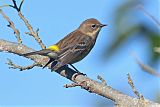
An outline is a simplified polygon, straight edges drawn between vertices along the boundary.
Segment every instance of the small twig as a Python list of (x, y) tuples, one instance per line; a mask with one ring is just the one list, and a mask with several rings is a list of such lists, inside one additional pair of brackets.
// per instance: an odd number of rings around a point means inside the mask
[(8, 62), (6, 64), (10, 65), (9, 69), (10, 68), (15, 69), (19, 69), (20, 71), (27, 70), (31, 69), (36, 66), (40, 66), (39, 65), (38, 63), (33, 63), (32, 65), (24, 66), (20, 66), (15, 64), (10, 60), (12, 59), (8, 59)]
[(22, 0), (19, 7), (18, 8), (17, 4), (15, 0), (12, 0), (13, 4), (14, 5), (8, 5), (11, 7), (15, 9), (19, 12), (21, 9), (22, 5), (24, 1), (25, 0)]
[(137, 6), (138, 8), (139, 9), (147, 16), (152, 19), (153, 22), (157, 24), (156, 25), (160, 28), (160, 22), (152, 15), (144, 9), (143, 5), (139, 5)]
[(92, 92), (92, 89), (91, 91), (89, 86), (88, 88), (87, 81), (83, 81), (79, 83), (77, 83), (65, 84), (64, 87), (66, 88), (70, 88), (79, 86), (84, 89), (85, 89), (90, 92)]
[(22, 41), (20, 37), (20, 33), (19, 30), (15, 28), (14, 23), (10, 20), (8, 16), (6, 16), (6, 15), (0, 8), (0, 13), (4, 18), (5, 19), (7, 20), (9, 24), (8, 27), (12, 28), (17, 39), (18, 43), (20, 43), (21, 45)]
[(19, 12), (21, 9), (22, 5), (24, 1), (25, 0), (22, 0), (19, 7)]
[(150, 74), (154, 75), (158, 77), (160, 77), (160, 73), (159, 73), (151, 67), (142, 63), (134, 53), (133, 56), (135, 59), (137, 63), (141, 68), (142, 70)]
[(10, 7), (12, 7), (18, 11), (19, 11), (19, 9), (17, 5), (15, 0), (12, 0), (12, 1), (14, 5), (12, 6), (11, 4)]
[(35, 30), (34, 32), (32, 26), (28, 23), (27, 19), (25, 19), (23, 15), (20, 13), (19, 14), (20, 18), (22, 19), (30, 32), (29, 35), (34, 37), (37, 42), (38, 42), (42, 49), (45, 49), (46, 48), (39, 36), (38, 31), (35, 32)]
[(12, 0), (12, 1), (14, 5), (13, 6), (11, 5), (8, 6), (12, 7), (17, 10), (19, 16), (23, 21), (29, 31), (29, 33), (26, 33), (33, 37), (35, 38), (35, 39), (41, 47), (43, 49), (45, 49), (46, 48), (39, 36), (38, 33), (39, 30), (35, 31), (34, 31), (32, 27), (29, 23), (27, 19), (23, 16), (20, 10), (22, 5), (24, 1), (25, 0), (22, 0), (20, 5), (18, 9), (18, 7), (15, 0)]
[(146, 72), (156, 76), (159, 77), (160, 77), (160, 73), (159, 73), (151, 67), (142, 63), (142, 62), (139, 61), (141, 60), (136, 59), (137, 63), (138, 63), (142, 70), (146, 71)]
[(70, 84), (65, 84), (64, 86), (65, 88), (69, 88), (78, 86), (82, 86), (81, 85), (76, 83), (72, 83)]
[(127, 73), (128, 78), (128, 82), (132, 89), (134, 93), (138, 98), (143, 100), (144, 99), (143, 95), (139, 93), (136, 89), (132, 80), (129, 73), (128, 75)]
[(7, 4), (4, 5), (0, 6), (0, 8), (11, 6)]
[(107, 85), (106, 81), (99, 75), (98, 74), (97, 79), (99, 79), (102, 83), (103, 85)]
[[(89, 87), (89, 85), (87, 81), (83, 81), (79, 83), (77, 83), (65, 84), (64, 87), (66, 88), (70, 88), (80, 86), (82, 88), (83, 88), (92, 93), (92, 91), (95, 91), (93, 90)], [(107, 86), (106, 82), (102, 77), (98, 75), (97, 78), (98, 79), (102, 82), (100, 83), (104, 86), (103, 89), (104, 87), (103, 92), (104, 90), (106, 85)]]
[(37, 42), (38, 42), (42, 49), (45, 49), (46, 48), (39, 36), (38, 33), (38, 31), (35, 32), (32, 27), (29, 23), (27, 19), (23, 16), (21, 12), (18, 12), (19, 17), (21, 18), (30, 32), (28, 33), (29, 35), (34, 37)]

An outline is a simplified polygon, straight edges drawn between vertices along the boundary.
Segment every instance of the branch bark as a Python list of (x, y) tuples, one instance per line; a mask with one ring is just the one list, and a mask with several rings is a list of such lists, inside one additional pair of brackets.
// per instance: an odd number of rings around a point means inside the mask
[[(86, 76), (82, 75), (77, 75), (77, 72), (71, 69), (67, 66), (65, 66), (55, 71), (58, 73), (62, 76), (72, 81), (77, 84), (81, 84), (81, 85), (77, 85), (80, 86), (84, 89), (92, 93), (94, 93), (104, 97), (111, 100), (115, 103), (116, 107), (159, 107), (160, 105), (160, 104), (156, 103), (144, 98), (144, 99), (135, 98), (127, 95), (114, 89), (106, 84), (104, 80), (105, 79), (103, 79), (99, 77), (99, 79), (103, 82), (99, 82), (91, 79)], [(1, 39), (0, 40), (0, 51), (4, 52), (13, 53), (17, 55), (23, 56), (21, 55), (28, 52), (34, 51), (33, 49), (26, 46), (25, 45), (12, 42)], [(37, 55), (34, 55), (26, 57), (32, 60), (36, 63), (37, 63), (37, 66), (40, 66), (45, 64), (46, 60), (48, 60), (48, 58), (43, 56)], [(50, 69), (50, 66), (47, 67)], [(83, 86), (82, 84), (83, 83)]]

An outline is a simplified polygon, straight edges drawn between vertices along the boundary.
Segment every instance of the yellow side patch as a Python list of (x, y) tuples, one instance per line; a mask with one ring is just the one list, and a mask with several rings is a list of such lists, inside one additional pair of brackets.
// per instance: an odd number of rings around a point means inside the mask
[(56, 52), (60, 51), (60, 48), (56, 45), (52, 45), (47, 48), (53, 51), (57, 51)]

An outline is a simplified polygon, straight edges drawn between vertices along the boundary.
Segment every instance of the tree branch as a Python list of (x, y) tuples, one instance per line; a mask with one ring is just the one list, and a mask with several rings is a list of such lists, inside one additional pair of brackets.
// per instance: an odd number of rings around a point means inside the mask
[(139, 93), (136, 89), (132, 80), (130, 74), (127, 74), (128, 78), (128, 82), (136, 96), (140, 99), (144, 100), (144, 99), (143, 95)]
[(147, 16), (158, 26), (159, 29), (160, 27), (160, 23), (155, 17), (145, 10), (143, 5), (138, 5), (137, 8), (139, 9)]
[(28, 34), (33, 37), (34, 37), (37, 42), (38, 42), (42, 49), (45, 49), (46, 48), (41, 39), (40, 38), (38, 33), (39, 29), (35, 31), (33, 29), (31, 25), (21, 12), (20, 9), (21, 11), (21, 7), (24, 1), (25, 0), (22, 0), (19, 7), (17, 5), (15, 0), (12, 0), (13, 4), (13, 7), (12, 5), (8, 5), (13, 8), (17, 11), (19, 16), (23, 21), (26, 26), (30, 32), (26, 33), (27, 34)]
[(8, 27), (12, 28), (14, 32), (14, 33), (16, 36), (18, 43), (22, 43), (22, 41), (20, 37), (20, 33), (18, 29), (15, 28), (14, 24), (9, 18), (2, 10), (3, 9), (0, 9), (0, 13), (4, 18), (5, 19), (7, 20), (9, 24)]
[(142, 63), (138, 58), (135, 53), (132, 53), (132, 54), (135, 59), (137, 63), (143, 71), (144, 71), (155, 76), (160, 77), (160, 73), (151, 67), (147, 65)]
[(5, 64), (7, 64), (11, 67), (8, 67), (14, 69), (19, 69), (20, 71), (27, 70), (31, 69), (36, 66), (41, 66), (39, 64), (35, 63), (31, 64), (33, 65), (24, 66), (20, 66), (13, 63), (11, 59), (8, 59), (8, 62)]
[[(160, 106), (160, 104), (153, 102), (144, 98), (144, 100), (141, 100), (138, 98), (131, 97), (123, 93), (118, 91), (107, 85), (106, 84), (104, 80), (104, 79), (101, 78), (102, 82), (99, 82), (91, 79), (83, 75), (78, 75), (77, 74), (77, 72), (71, 69), (67, 66), (65, 66), (55, 71), (58, 73), (62, 76), (72, 81), (77, 84), (85, 83), (85, 85), (84, 87), (80, 86), (84, 89), (92, 93), (95, 93), (106, 98), (111, 100), (115, 103), (117, 107), (145, 107), (143, 106), (150, 107), (152, 106), (156, 107)], [(22, 54), (29, 52), (34, 51), (34, 50), (24, 45), (15, 43), (0, 39), (0, 51), (2, 51), (16, 54), (22, 56)], [(44, 65), (47, 59), (46, 57), (38, 55), (34, 55), (26, 57), (31, 59), (39, 65)], [(75, 75), (77, 75), (77, 76), (75, 78)], [(49, 66), (48, 66), (49, 68), (51, 67)]]

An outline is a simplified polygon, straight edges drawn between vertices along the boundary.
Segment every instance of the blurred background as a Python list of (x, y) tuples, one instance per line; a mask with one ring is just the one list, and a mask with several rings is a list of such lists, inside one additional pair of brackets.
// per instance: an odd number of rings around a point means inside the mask
[[(137, 63), (132, 54), (133, 52), (143, 63), (153, 67), (156, 71), (160, 71), (160, 59), (158, 54), (154, 53), (153, 48), (159, 46), (160, 46), (160, 30), (151, 18), (150, 18), (141, 10), (137, 7), (141, 6), (155, 18), (160, 21), (160, 0), (94, 0), (81, 0), (77, 1), (73, 0), (47, 0), (43, 1), (31, 0), (24, 0), (24, 3), (22, 7), (22, 12), (35, 30), (38, 28), (40, 29), (39, 34), (44, 44), (48, 46), (53, 44), (78, 27), (81, 22), (89, 18), (97, 18), (101, 23), (108, 24), (108, 26), (102, 29), (95, 46), (89, 55), (84, 59), (75, 65), (81, 72), (86, 73), (88, 77), (96, 80), (97, 75), (101, 75), (106, 80), (108, 85), (130, 96), (136, 97), (133, 93), (131, 88), (128, 84), (126, 73), (130, 74), (137, 89), (146, 98), (160, 103), (160, 79), (157, 77), (143, 71)], [(30, 60), (16, 55), (5, 53), (0, 53), (0, 63), (1, 67), (0, 74), (0, 105), (4, 106), (7, 105), (19, 105), (24, 106), (28, 105), (32, 106), (39, 105), (43, 106), (70, 107), (104, 107), (113, 106), (113, 102), (100, 96), (88, 92), (78, 87), (66, 89), (62, 86), (72, 82), (47, 69), (43, 69), (38, 67), (22, 72), (17, 69), (9, 69), (6, 63), (8, 57), (17, 64), (24, 66), (33, 63)], [(14, 23), (16, 27), (20, 30), (22, 39), (24, 44), (36, 50), (40, 50), (40, 47), (33, 38), (24, 33), (28, 31), (14, 9), (8, 7), (4, 7), (3, 10), (10, 18)], [(16, 42), (16, 39), (11, 28), (7, 28), (8, 23), (1, 15), (0, 17), (0, 39)], [(0, 5), (8, 4), (12, 4), (11, 0), (0, 0)], [(19, 5), (21, 0), (16, 0)]]

